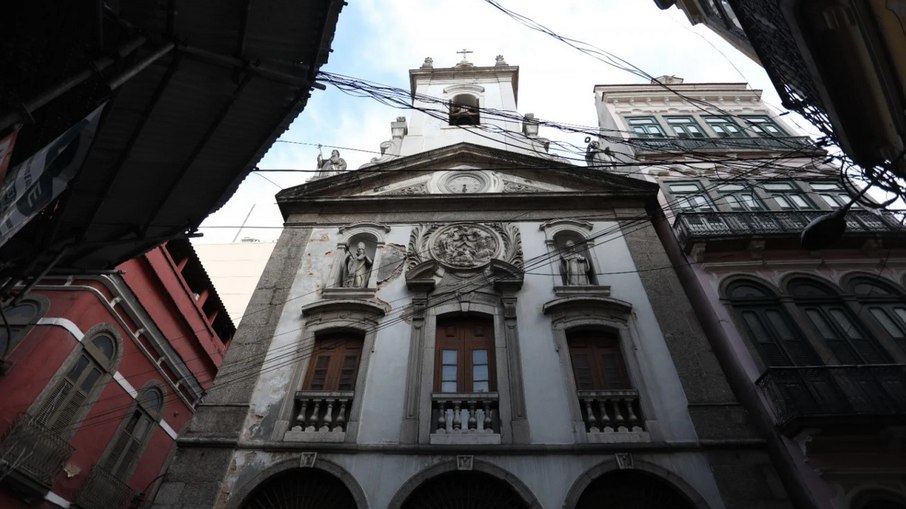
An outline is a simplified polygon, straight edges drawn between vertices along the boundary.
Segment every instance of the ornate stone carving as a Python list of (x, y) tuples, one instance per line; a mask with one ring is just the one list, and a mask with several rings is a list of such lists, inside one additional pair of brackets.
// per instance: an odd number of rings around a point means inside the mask
[(307, 468), (311, 468), (315, 466), (317, 456), (317, 452), (302, 452), (300, 458), (300, 467)]
[(471, 455), (459, 455), (456, 457), (457, 461), (457, 470), (472, 470), (473, 466), (473, 460), (475, 458)]
[(389, 191), (382, 194), (391, 195), (411, 195), (428, 194), (428, 191), (426, 183), (418, 183), (413, 185), (402, 188)]
[(538, 192), (544, 192), (544, 190), (540, 188), (528, 185), (510, 181), (504, 181), (504, 186), (503, 193), (515, 193)]
[(516, 224), (493, 223), (488, 225), (471, 223), (433, 224), (415, 226), (411, 232), (407, 255), (407, 269), (411, 269), (420, 263), (432, 259), (451, 269), (477, 269), (485, 266), (493, 259), (501, 260), (521, 268), (523, 263), (522, 259), (521, 238)]

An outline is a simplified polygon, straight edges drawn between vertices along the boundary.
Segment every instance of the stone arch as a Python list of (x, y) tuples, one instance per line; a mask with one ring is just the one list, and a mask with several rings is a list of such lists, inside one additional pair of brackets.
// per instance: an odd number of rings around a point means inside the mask
[[(365, 493), (352, 474), (339, 465), (329, 460), (315, 457), (316, 459), (313, 466), (302, 466), (302, 458), (296, 457), (279, 462), (257, 473), (245, 481), (240, 481), (226, 505), (226, 509), (243, 509), (256, 507), (248, 505), (249, 499), (255, 494), (256, 490), (265, 485), (269, 480), (278, 479), (280, 475), (295, 471), (303, 472), (319, 472), (321, 476), (325, 475), (330, 476), (339, 481), (348, 492), (355, 504), (355, 509), (368, 509), (369, 505)], [(309, 509), (302, 505), (299, 509)], [(345, 505), (339, 507), (346, 509)], [(312, 506), (313, 509), (318, 506)]]
[[(621, 466), (615, 458), (599, 464), (582, 474), (573, 484), (567, 493), (563, 508), (568, 509), (577, 508), (583, 496), (589, 488), (595, 489), (594, 484), (609, 475), (624, 477), (635, 475), (639, 476), (651, 486), (651, 481), (659, 482), (661, 486), (679, 496), (680, 501), (685, 502), (685, 506), (664, 506), (673, 509), (710, 509), (709, 505), (701, 495), (687, 482), (676, 474), (658, 465), (629, 456), (631, 467)], [(657, 505), (650, 508), (657, 509)], [(619, 509), (619, 505), (614, 508)]]
[(780, 289), (775, 285), (764, 279), (759, 277), (746, 274), (732, 274), (722, 278), (719, 284), (719, 294), (722, 302), (729, 303), (731, 299), (728, 293), (729, 288), (740, 283), (750, 283), (761, 287), (769, 293), (773, 295), (772, 299), (776, 300), (780, 297), (781, 293)]
[(848, 507), (851, 509), (906, 509), (906, 497), (901, 493), (885, 487), (872, 486), (870, 487), (864, 487), (853, 491), (848, 498), (850, 499)]
[(402, 485), (388, 505), (388, 509), (403, 509), (405, 503), (417, 488), (442, 475), (458, 472), (477, 472), (492, 478), (504, 484), (514, 492), (525, 503), (524, 507), (531, 509), (541, 509), (541, 505), (529, 487), (515, 475), (504, 469), (494, 464), (467, 456), (461, 458), (470, 463), (470, 468), (460, 470), (459, 465), (460, 461), (446, 461), (432, 466), (414, 475)]

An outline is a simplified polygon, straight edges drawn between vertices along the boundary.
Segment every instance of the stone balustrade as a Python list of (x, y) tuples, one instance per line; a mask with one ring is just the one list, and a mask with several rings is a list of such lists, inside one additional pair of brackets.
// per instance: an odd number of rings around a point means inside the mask
[(432, 415), (436, 424), (434, 428), (434, 433), (442, 434), (447, 433), (483, 433), (490, 434), (499, 433), (498, 415), (498, 393), (434, 393), (432, 397)]
[(578, 392), (578, 397), (587, 433), (614, 433), (641, 432), (645, 431), (644, 421), (640, 412), (638, 391), (632, 390), (587, 390)]
[(354, 395), (354, 391), (310, 391), (298, 391), (295, 396), (296, 402), (296, 414), (292, 426), (292, 430), (298, 432), (345, 432)]

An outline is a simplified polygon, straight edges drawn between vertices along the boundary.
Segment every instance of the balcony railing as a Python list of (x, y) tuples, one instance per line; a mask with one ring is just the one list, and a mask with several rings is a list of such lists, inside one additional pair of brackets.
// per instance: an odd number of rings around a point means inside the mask
[(306, 432), (345, 432), (354, 395), (354, 391), (310, 391), (298, 391), (295, 396), (297, 413), (292, 426), (293, 431)]
[(751, 151), (794, 152), (813, 152), (822, 150), (815, 146), (813, 141), (807, 137), (736, 137), (714, 138), (666, 138), (631, 138), (627, 140), (637, 155), (665, 153), (706, 152), (746, 152)]
[(19, 414), (0, 444), (0, 478), (5, 478), (4, 474), (21, 474), (38, 486), (31, 486), (32, 489), (47, 491), (52, 486), (55, 479), (62, 471), (64, 464), (75, 450), (68, 441), (45, 427), (35, 418), (27, 414)]
[(498, 393), (434, 393), (432, 397), (432, 415), (435, 423), (434, 432), (439, 434), (450, 433), (485, 433), (490, 434), (499, 433), (498, 410)]
[(771, 367), (758, 379), (757, 384), (766, 394), (773, 405), (778, 424), (787, 432), (795, 432), (805, 426), (828, 427), (852, 427), (851, 432), (863, 423), (877, 424), (885, 422), (906, 423), (906, 365), (843, 365), (839, 366)]
[(133, 493), (131, 488), (111, 473), (99, 465), (95, 465), (92, 469), (76, 500), (76, 505), (83, 509), (122, 509), (131, 499)]
[[(678, 214), (674, 223), (674, 230), (681, 245), (686, 249), (693, 243), (707, 240), (760, 237), (798, 237), (806, 226), (813, 220), (827, 214), (828, 211), (809, 211), (720, 212), (683, 212)], [(846, 214), (847, 226), (845, 235), (886, 234), (901, 234), (900, 221), (889, 214), (876, 214), (866, 210), (851, 210)]]
[(578, 392), (578, 397), (587, 433), (614, 433), (637, 432), (645, 431), (643, 418), (640, 409), (638, 392), (634, 390), (587, 390)]

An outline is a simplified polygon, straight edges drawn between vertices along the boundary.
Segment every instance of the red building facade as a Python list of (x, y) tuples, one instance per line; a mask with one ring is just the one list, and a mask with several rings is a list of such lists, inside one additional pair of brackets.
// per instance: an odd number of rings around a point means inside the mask
[(119, 265), (114, 272), (47, 276), (4, 308), (0, 321), (0, 395), (0, 507), (140, 507), (166, 466), (179, 432), (189, 420), (217, 372), (235, 328), (188, 241), (173, 241)]

